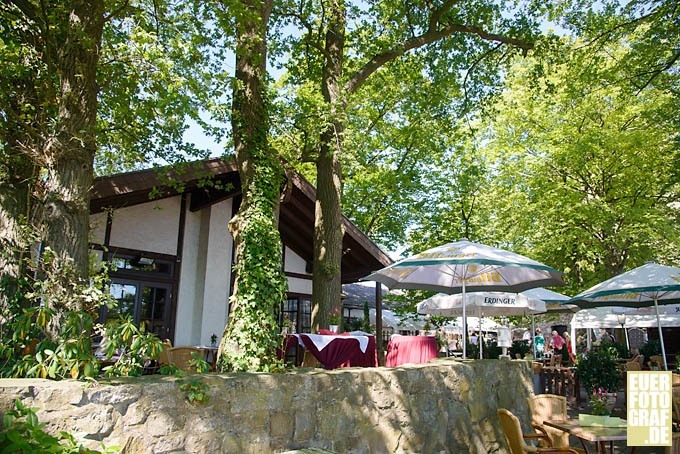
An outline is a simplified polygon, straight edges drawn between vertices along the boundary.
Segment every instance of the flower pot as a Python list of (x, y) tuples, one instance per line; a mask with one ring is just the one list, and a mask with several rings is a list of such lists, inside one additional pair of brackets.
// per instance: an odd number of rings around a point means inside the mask
[(337, 333), (338, 331), (338, 325), (329, 325), (329, 330), (334, 333)]

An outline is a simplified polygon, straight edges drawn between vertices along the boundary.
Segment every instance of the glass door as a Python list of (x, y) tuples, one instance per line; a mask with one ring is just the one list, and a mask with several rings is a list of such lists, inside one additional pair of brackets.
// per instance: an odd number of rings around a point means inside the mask
[(113, 279), (109, 290), (118, 303), (113, 309), (102, 308), (101, 318), (103, 322), (109, 322), (121, 316), (129, 315), (138, 326), (144, 325), (145, 331), (153, 333), (162, 339), (169, 338), (171, 333), (170, 320), (171, 284), (144, 282), (140, 281)]

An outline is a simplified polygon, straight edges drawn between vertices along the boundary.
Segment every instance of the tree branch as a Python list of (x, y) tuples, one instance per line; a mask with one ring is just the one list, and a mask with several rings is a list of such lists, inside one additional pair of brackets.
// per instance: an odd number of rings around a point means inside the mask
[(42, 21), (38, 9), (34, 4), (29, 1), (23, 0), (9, 0), (9, 2), (15, 6), (25, 15), (31, 20), (37, 23), (41, 23)]
[(534, 45), (521, 40), (487, 32), (480, 27), (458, 24), (451, 24), (444, 27), (440, 30), (429, 30), (423, 34), (403, 41), (386, 51), (373, 57), (362, 67), (350, 77), (346, 84), (345, 88), (347, 93), (354, 93), (363, 83), (368, 77), (385, 64), (401, 56), (410, 50), (416, 49), (427, 45), (449, 36), (455, 33), (463, 33), (476, 35), (485, 40), (508, 44), (527, 50), (532, 49)]

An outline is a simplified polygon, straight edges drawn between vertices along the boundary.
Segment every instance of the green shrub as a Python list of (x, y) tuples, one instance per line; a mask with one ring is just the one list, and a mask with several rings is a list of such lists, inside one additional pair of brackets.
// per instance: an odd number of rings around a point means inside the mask
[(44, 431), (45, 424), (39, 422), (36, 414), (37, 408), (29, 408), (16, 399), (15, 404), (15, 409), (7, 411), (4, 416), (0, 436), (0, 453), (44, 453), (67, 454), (73, 453), (86, 454), (94, 454), (102, 452), (110, 453), (119, 451), (118, 447), (103, 447), (104, 451), (97, 451), (83, 447), (71, 433), (61, 432), (54, 437)]
[(608, 348), (600, 348), (591, 350), (584, 355), (580, 355), (576, 364), (576, 372), (581, 383), (585, 388), (587, 393), (590, 395), (597, 389), (601, 389), (605, 392), (617, 392), (621, 378), (618, 368), (615, 352)]

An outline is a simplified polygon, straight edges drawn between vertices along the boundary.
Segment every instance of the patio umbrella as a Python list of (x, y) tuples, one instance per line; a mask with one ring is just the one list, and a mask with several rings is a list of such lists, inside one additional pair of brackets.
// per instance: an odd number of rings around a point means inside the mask
[[(443, 293), (452, 294), (480, 291), (501, 291), (518, 292), (536, 287), (545, 286), (564, 285), (561, 272), (519, 254), (472, 242), (465, 239), (430, 249), (395, 263), (372, 274), (363, 279), (381, 282), (391, 289), (396, 288), (430, 290)], [(463, 303), (463, 327), (465, 335), (467, 330), (465, 304)], [(463, 357), (466, 357), (465, 341), (463, 343)]]
[[(473, 292), (473, 293), (449, 295), (440, 293), (417, 304), (417, 313), (444, 316), (455, 316), (462, 315), (465, 303), (467, 314), (480, 317), (489, 316), (509, 316), (526, 315), (546, 312), (546, 304), (542, 301), (522, 294), (502, 292)], [(480, 360), (482, 356), (482, 343), (480, 343)]]
[(654, 306), (664, 362), (664, 367), (667, 371), (667, 366), (664, 342), (659, 313), (659, 305), (671, 304), (680, 302), (680, 268), (661, 265), (649, 262), (644, 265), (616, 276), (593, 287), (573, 297), (569, 302), (583, 308), (591, 308), (601, 306), (643, 307)]

